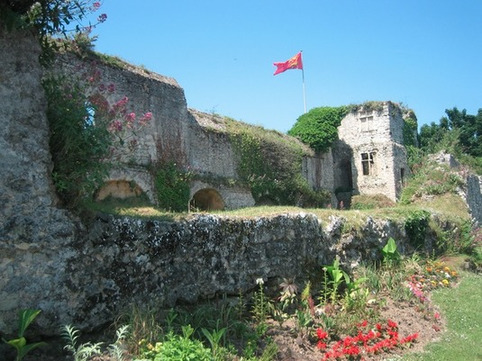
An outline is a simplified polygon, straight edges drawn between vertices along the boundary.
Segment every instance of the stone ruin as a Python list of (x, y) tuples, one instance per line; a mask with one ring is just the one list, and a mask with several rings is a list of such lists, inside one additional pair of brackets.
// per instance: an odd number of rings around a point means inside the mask
[[(210, 179), (239, 180), (239, 160), (229, 136), (225, 118), (218, 115), (205, 113), (188, 108), (183, 90), (175, 80), (125, 64), (121, 67), (101, 63), (97, 65), (104, 82), (116, 84), (115, 97), (127, 96), (135, 111), (150, 110), (153, 114), (153, 120), (141, 133), (137, 150), (124, 159), (123, 164), (112, 171), (104, 186), (98, 193), (100, 199), (107, 196), (122, 198), (138, 194), (131, 191), (132, 187), (145, 193), (153, 204), (157, 201), (153, 177), (146, 168), (151, 164), (168, 159), (199, 176), (203, 180), (190, 183), (190, 199), (200, 210), (219, 209), (232, 209), (256, 205), (249, 188), (241, 186), (236, 182), (211, 182)], [(336, 207), (342, 198), (349, 205), (349, 196), (357, 194), (383, 194), (395, 202), (399, 198), (404, 178), (408, 175), (407, 155), (403, 143), (404, 118), (400, 105), (389, 101), (366, 103), (371, 105), (360, 105), (343, 119), (339, 128), (339, 139), (332, 148), (321, 155), (304, 146), (305, 152), (301, 173), (313, 189), (324, 189), (332, 194), (331, 206)], [(57, 68), (67, 72), (79, 68), (81, 60), (72, 55), (58, 59)], [(289, 142), (299, 142), (294, 138), (278, 133), (277, 138), (290, 138)]]
[[(273, 283), (283, 277), (307, 277), (307, 271), (331, 262), (336, 255), (347, 265), (355, 265), (363, 259), (376, 258), (389, 236), (398, 239), (402, 252), (408, 240), (402, 224), (390, 220), (378, 221), (368, 217), (360, 233), (353, 235), (343, 233), (345, 218), (333, 216), (327, 223), (310, 214), (286, 214), (263, 218), (241, 219), (201, 214), (185, 221), (146, 220), (100, 215), (87, 226), (65, 209), (59, 208), (51, 178), (52, 164), (48, 143), (49, 131), (46, 115), (46, 99), (41, 83), (43, 71), (38, 61), (40, 49), (37, 39), (27, 31), (6, 32), (0, 25), (0, 51), (3, 57), (0, 72), (0, 98), (4, 100), (0, 109), (0, 204), (0, 331), (12, 335), (16, 329), (18, 309), (35, 308), (44, 311), (36, 321), (36, 333), (55, 335), (61, 325), (73, 324), (84, 329), (92, 329), (112, 320), (127, 304), (145, 304), (155, 296), (166, 308), (180, 301), (191, 302), (221, 294), (238, 294), (256, 287), (255, 280), (260, 277)], [(183, 91), (175, 80), (134, 68), (121, 69), (104, 66), (103, 75), (117, 84), (118, 93), (136, 100), (136, 111), (151, 110), (156, 118), (144, 131), (139, 151), (121, 167), (113, 170), (104, 188), (99, 190), (98, 197), (112, 196), (129, 197), (143, 192), (154, 201), (156, 197), (152, 178), (145, 165), (166, 157), (197, 171), (228, 178), (237, 178), (237, 160), (224, 127), (223, 118), (188, 109)], [(385, 102), (371, 111), (364, 109), (348, 115), (341, 123), (339, 143), (323, 155), (310, 154), (304, 158), (302, 174), (313, 187), (328, 189), (334, 194), (337, 188), (360, 193), (381, 192), (396, 200), (407, 169), (401, 138), (402, 117), (396, 104)], [(250, 191), (244, 188), (210, 183), (207, 179), (191, 183), (191, 197), (211, 208), (235, 208), (255, 204)], [(468, 188), (479, 192), (472, 203), (481, 210), (480, 178), (474, 179)], [(356, 129), (368, 136), (362, 143), (356, 135)]]

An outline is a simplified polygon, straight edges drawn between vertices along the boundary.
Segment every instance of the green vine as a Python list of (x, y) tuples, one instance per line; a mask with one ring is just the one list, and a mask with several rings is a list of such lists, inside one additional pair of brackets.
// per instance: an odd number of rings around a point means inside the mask
[(262, 128), (250, 126), (241, 123), (227, 120), (227, 123), (232, 144), (238, 159), (237, 171), (241, 181), (249, 186), (254, 199), (259, 204), (272, 204), (322, 206), (329, 198), (327, 192), (313, 190), (301, 175), (303, 157), (309, 155), (309, 151), (300, 144), (280, 133), (273, 131), (268, 131)]
[(155, 178), (155, 186), (158, 199), (159, 208), (170, 211), (181, 212), (187, 211), (190, 198), (190, 188), (189, 183), (192, 177), (191, 173), (181, 169), (173, 162), (166, 162), (168, 163), (158, 164), (153, 170)]

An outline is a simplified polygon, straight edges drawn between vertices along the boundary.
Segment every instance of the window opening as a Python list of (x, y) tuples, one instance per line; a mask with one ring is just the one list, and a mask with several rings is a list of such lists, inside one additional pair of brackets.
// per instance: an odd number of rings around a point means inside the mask
[(369, 153), (362, 153), (361, 156), (362, 165), (363, 171), (363, 175), (373, 175), (375, 172), (375, 160), (374, 162), (376, 152), (371, 152)]
[(373, 116), (362, 116), (364, 117), (360, 117), (361, 127), (361, 131), (364, 132), (368, 132), (372, 130), (372, 122), (374, 118)]

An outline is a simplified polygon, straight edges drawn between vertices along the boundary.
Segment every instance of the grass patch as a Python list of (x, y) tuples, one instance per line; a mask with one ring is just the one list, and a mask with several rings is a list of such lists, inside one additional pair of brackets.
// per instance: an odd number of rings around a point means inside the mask
[(437, 290), (433, 294), (432, 299), (440, 308), (447, 321), (447, 330), (442, 336), (441, 340), (427, 346), (425, 352), (420, 354), (408, 354), (402, 359), (409, 361), (431, 361), (450, 360), (471, 361), (482, 360), (482, 349), (479, 342), (482, 338), (482, 294), (480, 291), (482, 288), (482, 277), (476, 274), (464, 273), (462, 279), (458, 287)]

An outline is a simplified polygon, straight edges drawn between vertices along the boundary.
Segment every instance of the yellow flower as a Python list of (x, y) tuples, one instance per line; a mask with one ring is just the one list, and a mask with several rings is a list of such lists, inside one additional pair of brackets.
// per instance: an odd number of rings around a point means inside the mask
[(444, 266), (444, 271), (446, 272), (450, 272), (450, 268), (446, 266), (445, 268)]
[(449, 281), (447, 279), (443, 279), (445, 280), (442, 280), (442, 282), (444, 286), (448, 286), (449, 285)]
[(453, 277), (457, 276), (457, 272), (456, 271), (452, 271), (451, 274)]

